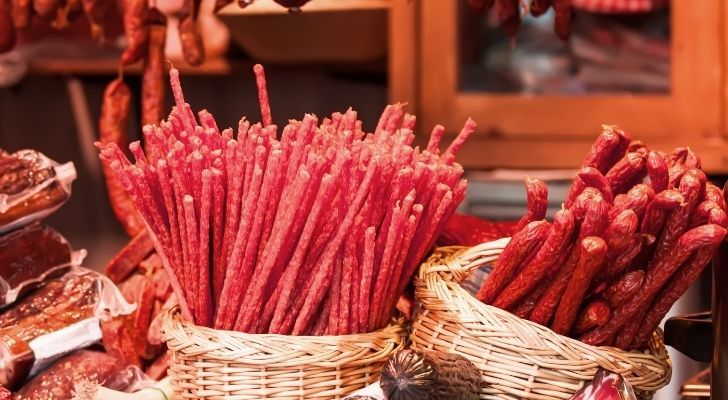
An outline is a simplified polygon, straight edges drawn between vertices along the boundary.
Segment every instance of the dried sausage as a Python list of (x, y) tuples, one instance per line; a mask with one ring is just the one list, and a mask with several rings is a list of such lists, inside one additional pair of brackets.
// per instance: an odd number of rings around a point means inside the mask
[(645, 273), (641, 270), (636, 270), (625, 274), (622, 278), (612, 284), (605, 289), (603, 297), (608, 302), (611, 307), (615, 309), (627, 302), (643, 285)]
[(199, 3), (196, 1), (186, 0), (185, 5), (185, 13), (180, 17), (179, 30), (179, 34), (180, 42), (182, 47), (183, 55), (187, 63), (193, 66), (199, 66), (204, 62), (205, 56), (205, 51), (201, 35), (198, 29), (196, 17)]
[(568, 210), (562, 209), (555, 215), (552, 227), (545, 241), (534, 257), (515, 277), (498, 296), (492, 305), (504, 309), (508, 309), (512, 307), (534, 288), (547, 274), (554, 266), (561, 254), (568, 245), (569, 239), (574, 229), (575, 222), (572, 213)]
[(577, 266), (566, 288), (564, 295), (560, 301), (551, 327), (554, 332), (565, 335), (570, 332), (578, 313), (580, 304), (590, 286), (593, 279), (602, 267), (606, 258), (607, 250), (607, 245), (602, 238), (590, 236), (580, 241), (579, 260)]
[(579, 232), (579, 240), (582, 240), (588, 236), (601, 236), (607, 227), (609, 222), (608, 215), (610, 208), (609, 204), (604, 199), (600, 192), (593, 188), (586, 188), (582, 194), (577, 199), (574, 205), (573, 210), (576, 219), (581, 220), (581, 224)]
[(148, 13), (147, 19), (147, 23), (149, 27), (149, 52), (146, 58), (142, 80), (142, 125), (153, 124), (158, 124), (163, 117), (163, 112), (165, 105), (165, 97), (164, 60), (165, 56), (164, 52), (165, 48), (167, 28), (167, 21), (165, 16), (155, 8), (151, 8)]
[(667, 161), (668, 166), (671, 167), (675, 165), (680, 164), (680, 165), (684, 164), (687, 158), (688, 152), (688, 148), (683, 147), (679, 147), (674, 149), (674, 151), (668, 156)]
[(627, 194), (621, 194), (615, 197), (614, 206), (609, 212), (609, 216), (610, 220), (615, 218), (621, 211), (628, 209), (633, 210), (641, 220), (643, 219), (647, 206), (654, 197), (656, 195), (650, 186), (643, 184), (639, 184), (632, 187)]
[(624, 153), (619, 154), (621, 141), (621, 136), (617, 134), (614, 130), (605, 128), (592, 145), (582, 165), (584, 167), (593, 167), (603, 174), (607, 173), (617, 160), (621, 159)]
[(148, 6), (146, 0), (124, 0), (124, 5), (123, 22), (125, 34), (128, 44), (121, 57), (121, 64), (125, 66), (133, 64), (141, 60), (146, 56), (147, 52), (149, 36), (149, 30), (145, 23)]
[(525, 182), (527, 199), (527, 211), (516, 226), (515, 231), (519, 231), (529, 223), (535, 221), (541, 220), (545, 218), (548, 205), (548, 189), (545, 183), (535, 178), (526, 178)]
[(477, 298), (487, 304), (489, 304), (494, 301), (496, 296), (509, 280), (517, 273), (518, 269), (535, 251), (540, 245), (547, 234), (549, 229), (549, 223), (545, 221), (535, 221), (530, 223), (520, 231), (513, 236), (499, 258), (496, 266), (476, 295)]
[(630, 348), (641, 348), (646, 342), (675, 302), (683, 295), (690, 285), (693, 282), (698, 278), (710, 261), (718, 246), (716, 245), (698, 249), (688, 262), (671, 278), (666, 287), (661, 290), (659, 295), (655, 297), (655, 301), (649, 308), (631, 344)]
[(669, 248), (673, 246), (683, 232), (688, 228), (690, 221), (690, 217), (693, 211), (698, 204), (699, 200), (703, 198), (707, 179), (704, 173), (696, 168), (687, 172), (680, 181), (680, 191), (684, 197), (684, 204), (674, 210), (666, 219), (665, 226), (659, 239), (655, 251), (655, 257), (659, 258), (662, 254), (667, 252)]
[(606, 178), (610, 185), (614, 195), (625, 193), (638, 182), (642, 180), (646, 173), (644, 156), (638, 153), (627, 153), (624, 158), (615, 164), (606, 174)]
[(663, 157), (657, 151), (651, 151), (647, 158), (647, 173), (650, 180), (650, 185), (656, 193), (662, 192), (664, 190), (668, 189), (669, 181), (669, 174), (667, 164)]
[(591, 302), (585, 307), (575, 324), (573, 332), (578, 335), (583, 334), (592, 329), (602, 326), (608, 322), (612, 314), (612, 310), (605, 300), (597, 299)]
[[(126, 136), (131, 98), (131, 93), (129, 88), (120, 77), (109, 84), (105, 90), (103, 100), (99, 125), (99, 140), (101, 144), (116, 143), (120, 148), (124, 148), (128, 145)], [(120, 182), (116, 179), (108, 163), (102, 163), (102, 170), (105, 177), (111, 206), (115, 214), (128, 234), (133, 237), (146, 229), (142, 218)]]
[(666, 252), (664, 256), (655, 261), (654, 267), (647, 271), (644, 284), (641, 290), (628, 302), (616, 310), (612, 319), (605, 325), (592, 331), (580, 338), (584, 343), (592, 345), (600, 345), (610, 340), (627, 321), (646, 311), (651, 301), (673, 274), (688, 258), (694, 251), (700, 248), (715, 246), (723, 240), (726, 234), (726, 229), (716, 225), (706, 225), (690, 230), (682, 235), (675, 245)]
[(600, 191), (604, 199), (609, 203), (613, 203), (614, 198), (609, 184), (604, 176), (596, 168), (586, 167), (580, 170), (577, 175), (587, 186), (592, 187)]
[(611, 279), (618, 276), (634, 262), (646, 246), (646, 242), (645, 235), (635, 234), (629, 240), (624, 250), (607, 264), (600, 275), (600, 280), (602, 281)]
[(706, 188), (705, 199), (712, 201), (719, 205), (721, 209), (728, 211), (726, 208), (726, 204), (723, 191), (721, 189), (711, 182), (706, 182)]
[(668, 189), (657, 194), (653, 200), (647, 206), (644, 217), (641, 224), (640, 232), (647, 235), (658, 236), (664, 224), (667, 212), (674, 210), (684, 202), (684, 197), (678, 190)]

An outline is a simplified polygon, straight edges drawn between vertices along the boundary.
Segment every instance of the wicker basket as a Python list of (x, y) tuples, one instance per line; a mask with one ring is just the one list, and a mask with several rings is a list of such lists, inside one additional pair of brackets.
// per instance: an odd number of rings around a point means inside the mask
[(469, 294), (459, 283), (472, 271), (497, 259), (509, 239), (502, 239), (470, 248), (456, 247), (439, 248), (421, 268), (415, 282), (415, 294), (421, 306), (412, 324), (411, 340), (413, 348), (433, 349), (462, 355), (472, 361), (481, 370), (483, 382), (482, 399), (568, 399), (586, 382), (591, 380), (600, 366), (623, 375), (631, 384), (640, 398), (647, 399), (670, 381), (671, 362), (662, 341), (662, 331), (656, 332), (649, 346), (649, 352), (628, 352), (610, 347), (594, 347), (555, 333), (549, 329), (518, 317), (510, 313), (482, 303)]
[(400, 324), (393, 324), (381, 330), (366, 334), (339, 336), (308, 336), (260, 335), (218, 330), (196, 326), (181, 319), (178, 309), (174, 308), (165, 317), (163, 328), (163, 339), (171, 352), (170, 371), (176, 398), (181, 399), (228, 400), (259, 399), (339, 399), (351, 392), (378, 380), (381, 366), (390, 354), (404, 347), (406, 332)]

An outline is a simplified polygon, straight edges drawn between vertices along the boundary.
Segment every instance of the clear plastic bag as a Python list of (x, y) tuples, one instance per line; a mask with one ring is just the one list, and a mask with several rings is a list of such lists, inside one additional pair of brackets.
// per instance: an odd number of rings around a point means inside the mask
[(121, 391), (128, 391), (138, 386), (151, 384), (137, 367), (128, 367), (120, 360), (100, 351), (80, 350), (67, 355), (54, 363), (48, 368), (25, 384), (17, 393), (16, 400), (71, 400), (74, 395), (74, 386), (81, 381), (98, 383), (110, 389)]
[(116, 286), (106, 277), (98, 273), (81, 267), (71, 266), (66, 275), (48, 280), (45, 284), (3, 311), (0, 315), (0, 384), (14, 388), (28, 377), (36, 374), (64, 355), (78, 349), (82, 349), (98, 342), (101, 338), (100, 321), (122, 315), (129, 315), (136, 307), (126, 302)]
[(66, 273), (72, 265), (80, 265), (87, 254), (85, 250), (74, 251), (64, 237), (50, 227), (37, 223), (35, 223), (7, 234), (0, 236), (0, 309), (12, 303), (25, 294), (36, 288), (46, 280)]
[(73, 162), (59, 164), (34, 150), (20, 150), (15, 153), (0, 155), (0, 234), (42, 219), (51, 214), (61, 206), (71, 197), (71, 184), (76, 178), (76, 172)]

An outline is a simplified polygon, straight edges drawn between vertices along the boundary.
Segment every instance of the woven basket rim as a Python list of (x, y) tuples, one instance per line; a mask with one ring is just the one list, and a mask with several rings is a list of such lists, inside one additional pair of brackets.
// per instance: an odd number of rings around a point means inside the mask
[(205, 359), (255, 366), (286, 367), (319, 367), (330, 368), (370, 364), (378, 361), (382, 361), (392, 353), (404, 347), (407, 333), (402, 319), (393, 322), (386, 327), (374, 332), (335, 336), (298, 336), (274, 334), (253, 334), (198, 326), (182, 318), (179, 307), (175, 306), (164, 314), (162, 341), (173, 351), (186, 356), (196, 357), (204, 354)]
[[(444, 324), (443, 329), (449, 324), (457, 324), (451, 328), (458, 332), (452, 335), (466, 335), (475, 340), (481, 340), (471, 328), (489, 324), (485, 319), (485, 315), (505, 324), (518, 324), (516, 327), (493, 326), (493, 331), (511, 329), (521, 330), (528, 329), (530, 333), (542, 338), (549, 338), (543, 342), (560, 342), (570, 350), (576, 350), (583, 358), (574, 359), (575, 364), (582, 363), (581, 368), (591, 367), (584, 363), (602, 366), (609, 364), (623, 366), (648, 364), (657, 368), (663, 373), (660, 380), (648, 382), (643, 386), (641, 381), (635, 385), (635, 389), (656, 390), (654, 386), (661, 387), (669, 383), (671, 372), (671, 361), (662, 341), (662, 331), (658, 328), (651, 341), (649, 350), (639, 351), (627, 351), (608, 346), (592, 346), (575, 339), (557, 334), (547, 327), (520, 318), (509, 312), (479, 301), (459, 284), (473, 271), (488, 263), (494, 261), (508, 242), (510, 238), (503, 238), (498, 240), (484, 243), (473, 247), (449, 246), (436, 248), (433, 253), (421, 267), (415, 279), (415, 294), (425, 313)], [(554, 350), (545, 346), (541, 348), (528, 349), (536, 352)], [(429, 296), (422, 296), (425, 291), (429, 291)], [(627, 380), (639, 380), (632, 376)], [(570, 359), (567, 355), (563, 355), (564, 359)]]

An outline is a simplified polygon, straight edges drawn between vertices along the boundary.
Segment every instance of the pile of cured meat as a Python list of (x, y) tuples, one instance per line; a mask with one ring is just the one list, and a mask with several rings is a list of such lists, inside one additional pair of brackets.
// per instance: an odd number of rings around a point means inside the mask
[(374, 330), (388, 324), (398, 299), (423, 257), (429, 252), (440, 230), (464, 197), (466, 185), (462, 167), (453, 161), (458, 150), (475, 127), (470, 119), (452, 144), (440, 155), (439, 144), (445, 128), (436, 126), (426, 149), (413, 148), (415, 117), (405, 113), (400, 105), (387, 106), (373, 134), (365, 132), (353, 109), (321, 120), (309, 114), (301, 121), (291, 121), (281, 132), (272, 124), (262, 67), (255, 66), (263, 123), (253, 124), (242, 118), (235, 136), (230, 128), (220, 132), (212, 116), (204, 110), (198, 114), (200, 123), (183, 97), (177, 71), (173, 68), (169, 74), (176, 103), (167, 121), (144, 127), (146, 155), (137, 141), (129, 146), (136, 162), (130, 163), (116, 144), (101, 146), (101, 158), (115, 174), (146, 221), (185, 316), (200, 325), (250, 332), (303, 335), (344, 334)]
[(679, 148), (670, 154), (650, 150), (618, 128), (607, 126), (593, 145), (574, 181), (562, 208), (551, 223), (545, 220), (547, 189), (545, 183), (532, 179), (527, 180), (528, 209), (492, 272), (476, 295), (480, 300), (550, 328), (559, 334), (571, 336), (591, 345), (610, 345), (624, 349), (640, 349), (646, 344), (671, 306), (698, 277), (709, 262), (726, 234), (728, 219), (723, 191), (707, 180), (697, 155), (687, 148)]
[(101, 323), (102, 343), (107, 353), (123, 361), (127, 364), (143, 368), (146, 375), (153, 379), (158, 380), (166, 376), (168, 355), (161, 341), (161, 328), (164, 311), (170, 308), (176, 303), (168, 276), (162, 265), (160, 257), (156, 254), (149, 234), (145, 230), (135, 237), (106, 265), (104, 272), (118, 287), (124, 297), (128, 302), (136, 304), (136, 308), (132, 314)]

